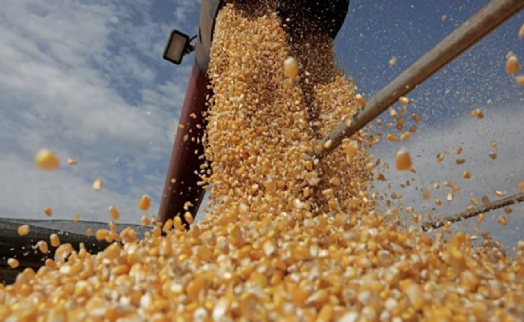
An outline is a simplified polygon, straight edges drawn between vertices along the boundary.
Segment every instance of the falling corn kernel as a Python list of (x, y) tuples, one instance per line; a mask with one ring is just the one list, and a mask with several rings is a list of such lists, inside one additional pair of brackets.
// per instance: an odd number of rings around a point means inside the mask
[(422, 199), (425, 201), (429, 200), (430, 197), (430, 193), (429, 189), (425, 188), (424, 187), (422, 195)]
[(141, 221), (144, 226), (149, 226), (151, 223), (150, 219), (146, 216), (142, 216)]
[(285, 77), (289, 78), (293, 78), (297, 76), (299, 73), (299, 68), (298, 63), (295, 58), (291, 57), (288, 57), (284, 62), (284, 71)]
[(142, 210), (142, 211), (146, 211), (150, 208), (151, 202), (150, 197), (147, 195), (143, 195), (140, 200), (138, 204), (138, 208)]
[(75, 216), (73, 218), (73, 222), (78, 222), (80, 219), (80, 215), (79, 214), (75, 214)]
[(524, 24), (522, 24), (520, 28), (518, 33), (518, 37), (521, 39), (524, 39)]
[(485, 215), (482, 213), (480, 213), (477, 220), (480, 222), (483, 222), (485, 218)]
[(113, 220), (117, 220), (120, 219), (120, 215), (117, 209), (112, 204), (108, 209), (111, 216)]
[(408, 106), (410, 103), (410, 102), (409, 98), (405, 97), (400, 97), (398, 101), (400, 101), (398, 102), (404, 106)]
[(519, 182), (518, 186), (521, 192), (524, 192), (524, 181), (520, 182)]
[(60, 246), (60, 239), (58, 235), (56, 234), (51, 234), (50, 237), (50, 242), (51, 246), (56, 247)]
[(7, 261), (7, 263), (12, 269), (16, 269), (19, 265), (19, 261), (18, 260), (13, 258), (9, 258)]
[(489, 155), (489, 157), (494, 160), (497, 159), (497, 153), (491, 152), (487, 154)]
[(93, 182), (92, 186), (94, 191), (97, 192), (99, 192), (101, 190), (103, 183), (102, 179), (98, 178), (96, 178)]
[(447, 19), (447, 15), (442, 15), (441, 18), (442, 21), (446, 21)]
[(471, 177), (471, 173), (469, 171), (465, 171), (463, 174), (463, 177), (466, 179), (470, 179)]
[(357, 141), (353, 140), (348, 145), (344, 147), (344, 151), (349, 158), (352, 159), (356, 154), (358, 150), (359, 146)]
[(391, 134), (387, 134), (386, 139), (391, 142), (397, 142), (398, 140), (398, 139), (395, 135)]
[(355, 97), (356, 101), (361, 105), (365, 105), (366, 104), (366, 100), (364, 96), (360, 94), (357, 94)]
[(397, 61), (397, 58), (393, 56), (394, 57), (391, 57), (389, 61), (389, 64), (392, 68), (392, 66), (396, 65)]
[(495, 141), (492, 141), (491, 144), (492, 147), (496, 148), (498, 145), (499, 144)]
[(29, 226), (27, 225), (22, 225), (18, 227), (17, 231), (19, 236), (24, 236), (28, 234), (29, 234), (30, 230)]
[(37, 243), (37, 246), (41, 253), (43, 254), (47, 254), (49, 250), (47, 242), (42, 240)]
[(55, 170), (60, 167), (60, 163), (59, 160), (51, 150), (45, 149), (41, 149), (43, 150), (38, 151), (35, 157), (35, 162), (38, 168), (42, 170), (50, 171)]
[(500, 197), (505, 196), (506, 194), (506, 192), (505, 191), (497, 190), (496, 190), (494, 191), (495, 195), (496, 195)]
[(51, 217), (53, 212), (51, 208), (47, 207), (44, 208), (44, 214), (45, 212), (46, 216)]
[(522, 76), (517, 76), (516, 75), (515, 80), (518, 85), (524, 86), (524, 75), (520, 75)]
[(68, 165), (72, 166), (77, 164), (78, 162), (79, 161), (73, 158), (68, 158)]
[(93, 231), (92, 228), (87, 228), (85, 234), (85, 235), (89, 237), (93, 235)]
[(403, 147), (397, 152), (396, 157), (396, 164), (397, 170), (401, 171), (408, 170), (411, 168), (412, 164), (411, 158), (409, 152), (406, 148)]
[(184, 219), (185, 219), (187, 223), (192, 224), (194, 220), (194, 219), (193, 215), (189, 212), (186, 212), (184, 215)]
[(514, 74), (517, 73), (520, 67), (518, 58), (514, 55), (507, 59), (506, 66), (506, 73), (510, 74)]
[(505, 217), (501, 216), (500, 215), (497, 219), (497, 222), (501, 225), (505, 226), (507, 225), (507, 221)]

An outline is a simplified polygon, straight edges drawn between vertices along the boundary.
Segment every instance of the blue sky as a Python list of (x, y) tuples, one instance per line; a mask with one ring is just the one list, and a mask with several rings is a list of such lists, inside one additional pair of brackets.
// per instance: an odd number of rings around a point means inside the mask
[[(54, 208), (56, 218), (72, 218), (77, 212), (86, 220), (108, 220), (107, 206), (114, 204), (120, 211), (124, 222), (137, 223), (142, 214), (136, 206), (141, 195), (147, 193), (153, 197), (152, 213), (156, 212), (189, 73), (194, 56), (187, 57), (183, 65), (176, 67), (160, 59), (170, 29), (177, 28), (189, 34), (196, 34), (200, 2), (196, 0), (120, 1), (19, 0), (6, 2), (0, 14), (0, 113), (0, 175), (5, 183), (0, 188), (0, 217), (43, 218), (42, 207)], [(449, 204), (442, 190), (431, 195), (445, 200), (434, 214), (447, 214), (462, 210), (468, 203), (470, 194), (480, 197), (485, 194), (496, 200), (493, 189), (507, 190), (508, 194), (517, 192), (516, 184), (524, 179), (521, 157), (524, 153), (521, 128), (523, 87), (518, 87), (504, 71), (505, 55), (510, 50), (524, 58), (524, 42), (517, 37), (518, 28), (524, 21), (524, 14), (519, 14), (476, 46), (409, 95), (412, 103), (407, 112), (423, 114), (420, 130), (404, 143), (412, 152), (418, 173), (412, 176), (391, 170), (385, 172), (394, 186), (413, 177), (417, 183), (402, 191), (404, 203), (424, 212), (435, 206), (421, 201), (419, 188), (449, 179), (463, 188)], [(370, 97), (483, 6), (489, 0), (461, 1), (380, 0), (372, 1), (354, 0), (344, 26), (335, 42), (339, 63), (355, 78), (359, 91)], [(58, 172), (44, 173), (34, 169), (33, 156), (41, 148), (52, 148), (65, 164)], [(382, 143), (373, 150), (377, 157), (392, 164), (400, 143)], [(454, 151), (459, 144), (463, 147), (466, 164), (460, 167), (454, 165)], [(493, 139), (499, 142), (498, 159), (494, 161), (486, 157)], [(469, 113), (474, 108), (486, 108), (486, 118), (481, 121), (470, 118)], [(105, 180), (101, 193), (92, 192), (91, 183), (96, 176)], [(434, 155), (448, 149), (451, 153), (442, 164), (436, 164)], [(509, 223), (519, 226), (522, 208), (516, 207)], [(496, 233), (500, 231), (494, 221), (487, 220), (483, 228)], [(68, 157), (78, 158), (79, 162), (75, 167), (65, 166)], [(468, 182), (460, 176), (466, 168), (474, 175)], [(393, 55), (399, 60), (393, 68), (387, 64)], [(477, 223), (470, 221), (459, 229), (471, 229)], [(377, 189), (387, 193), (386, 187), (378, 185)]]

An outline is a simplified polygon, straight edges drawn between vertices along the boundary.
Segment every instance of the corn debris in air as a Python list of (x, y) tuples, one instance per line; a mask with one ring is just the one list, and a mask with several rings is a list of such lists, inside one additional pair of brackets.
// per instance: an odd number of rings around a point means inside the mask
[[(311, 159), (310, 155), (320, 141), (344, 116), (352, 114), (360, 107), (354, 96), (354, 85), (336, 66), (332, 41), (308, 23), (302, 24), (306, 31), (290, 41), (278, 16), (275, 1), (264, 0), (248, 3), (227, 3), (217, 16), (209, 71), (214, 97), (209, 100), (210, 110), (206, 117), (209, 122), (203, 142), (209, 171), (202, 172), (202, 179), (213, 193), (212, 206), (203, 221), (193, 223), (186, 232), (180, 216), (192, 223), (191, 213), (180, 214), (170, 221), (161, 224), (144, 216), (143, 223), (154, 227), (139, 241), (134, 230), (126, 228), (117, 235), (115, 223), (96, 232), (95, 238), (113, 243), (99, 254), (89, 254), (83, 245), (77, 252), (68, 244), (61, 245), (58, 235), (49, 236), (51, 244), (56, 250), (54, 258), (48, 258), (39, 270), (25, 269), (13, 285), (0, 286), (0, 321), (153, 321), (310, 321), (314, 322), (429, 321), (519, 321), (524, 314), (524, 242), (518, 243), (515, 258), (507, 256), (498, 244), (486, 237), (485, 244), (475, 245), (476, 236), (453, 232), (452, 223), (446, 223), (441, 231), (433, 237), (423, 234), (418, 227), (403, 228), (392, 212), (382, 214), (376, 208), (376, 194), (371, 192), (373, 177), (372, 169), (378, 166), (368, 151), (371, 145), (368, 136), (360, 132), (322, 160)], [(398, 170), (413, 170), (408, 150), (401, 149), (395, 161)], [(302, 71), (285, 74), (286, 61), (291, 56)], [(151, 199), (145, 194), (139, 201), (139, 210), (148, 211)], [(22, 259), (8, 258), (4, 263), (13, 268), (23, 265)], [(38, 244), (40, 252), (49, 252), (43, 242)], [(424, 190), (422, 199), (430, 199), (429, 190)], [(413, 207), (406, 207), (406, 212), (415, 214)], [(502, 216), (498, 223), (506, 225)]]
[(60, 167), (60, 161), (52, 151), (47, 149), (43, 149), (39, 151), (38, 151), (35, 157), (35, 165), (42, 170), (50, 171), (55, 170)]

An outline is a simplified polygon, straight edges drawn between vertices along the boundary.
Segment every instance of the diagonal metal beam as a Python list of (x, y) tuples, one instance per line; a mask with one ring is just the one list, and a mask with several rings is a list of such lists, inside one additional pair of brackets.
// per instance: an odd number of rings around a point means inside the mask
[(477, 216), (482, 213), (485, 213), (508, 206), (519, 203), (524, 201), (524, 192), (519, 194), (513, 195), (490, 203), (490, 205), (486, 206), (485, 205), (477, 207), (469, 211), (465, 211), (461, 213), (448, 217), (436, 220), (431, 222), (427, 222), (423, 224), (422, 229), (427, 232), (431, 230), (440, 228), (444, 226), (447, 222), (454, 223)]
[[(398, 100), (401, 96), (405, 96), (417, 86), (453, 60), (507, 20), (524, 8), (524, 0), (493, 0), (433, 48), (378, 93), (364, 106), (351, 117), (351, 123), (342, 122), (319, 143), (323, 148), (321, 152), (316, 151), (314, 156), (320, 159), (339, 146), (344, 138), (349, 137), (356, 133)], [(326, 145), (326, 141), (331, 141), (331, 145)]]

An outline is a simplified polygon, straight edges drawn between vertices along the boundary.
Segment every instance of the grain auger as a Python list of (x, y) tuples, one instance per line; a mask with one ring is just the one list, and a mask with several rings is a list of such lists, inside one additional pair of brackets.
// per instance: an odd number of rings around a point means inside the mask
[[(199, 178), (196, 174), (204, 160), (193, 152), (202, 148), (200, 140), (187, 140), (188, 136), (201, 137), (204, 130), (203, 126), (196, 127), (196, 124), (206, 125), (201, 113), (206, 111), (206, 96), (212, 95), (209, 89), (209, 80), (206, 73), (209, 64), (215, 20), (219, 11), (225, 3), (221, 0), (202, 0), (198, 35), (192, 38), (176, 30), (172, 31), (163, 56), (167, 60), (176, 64), (180, 64), (184, 56), (194, 51), (195, 58), (181, 115), (179, 121), (181, 125), (178, 130), (171, 157), (160, 207), (159, 218), (162, 222), (186, 212), (184, 206), (187, 201), (192, 202), (191, 213), (195, 217), (205, 193), (204, 189), (198, 185)], [(520, 0), (493, 0), (448, 36), (380, 91), (346, 121), (342, 122), (318, 143), (322, 150), (317, 150), (312, 154), (316, 158), (321, 159), (340, 145), (344, 139), (352, 136), (381, 114), (389, 107), (415, 88), (522, 9), (524, 2)], [(283, 20), (297, 14), (303, 15), (314, 25), (324, 30), (330, 37), (335, 38), (343, 24), (349, 7), (349, 0), (320, 1), (312, 0), (299, 0), (291, 1), (279, 0), (279, 12)], [(469, 212), (469, 216), (488, 211), (498, 208), (487, 207)], [(441, 227), (437, 222), (424, 224), (424, 229)], [(288, 33), (293, 33), (298, 27), (291, 23), (287, 28)], [(455, 222), (469, 217), (460, 214), (453, 217)], [(520, 202), (523, 198), (515, 196), (507, 202)], [(190, 44), (196, 38), (196, 45)], [(182, 215), (181, 220), (187, 225)]]

